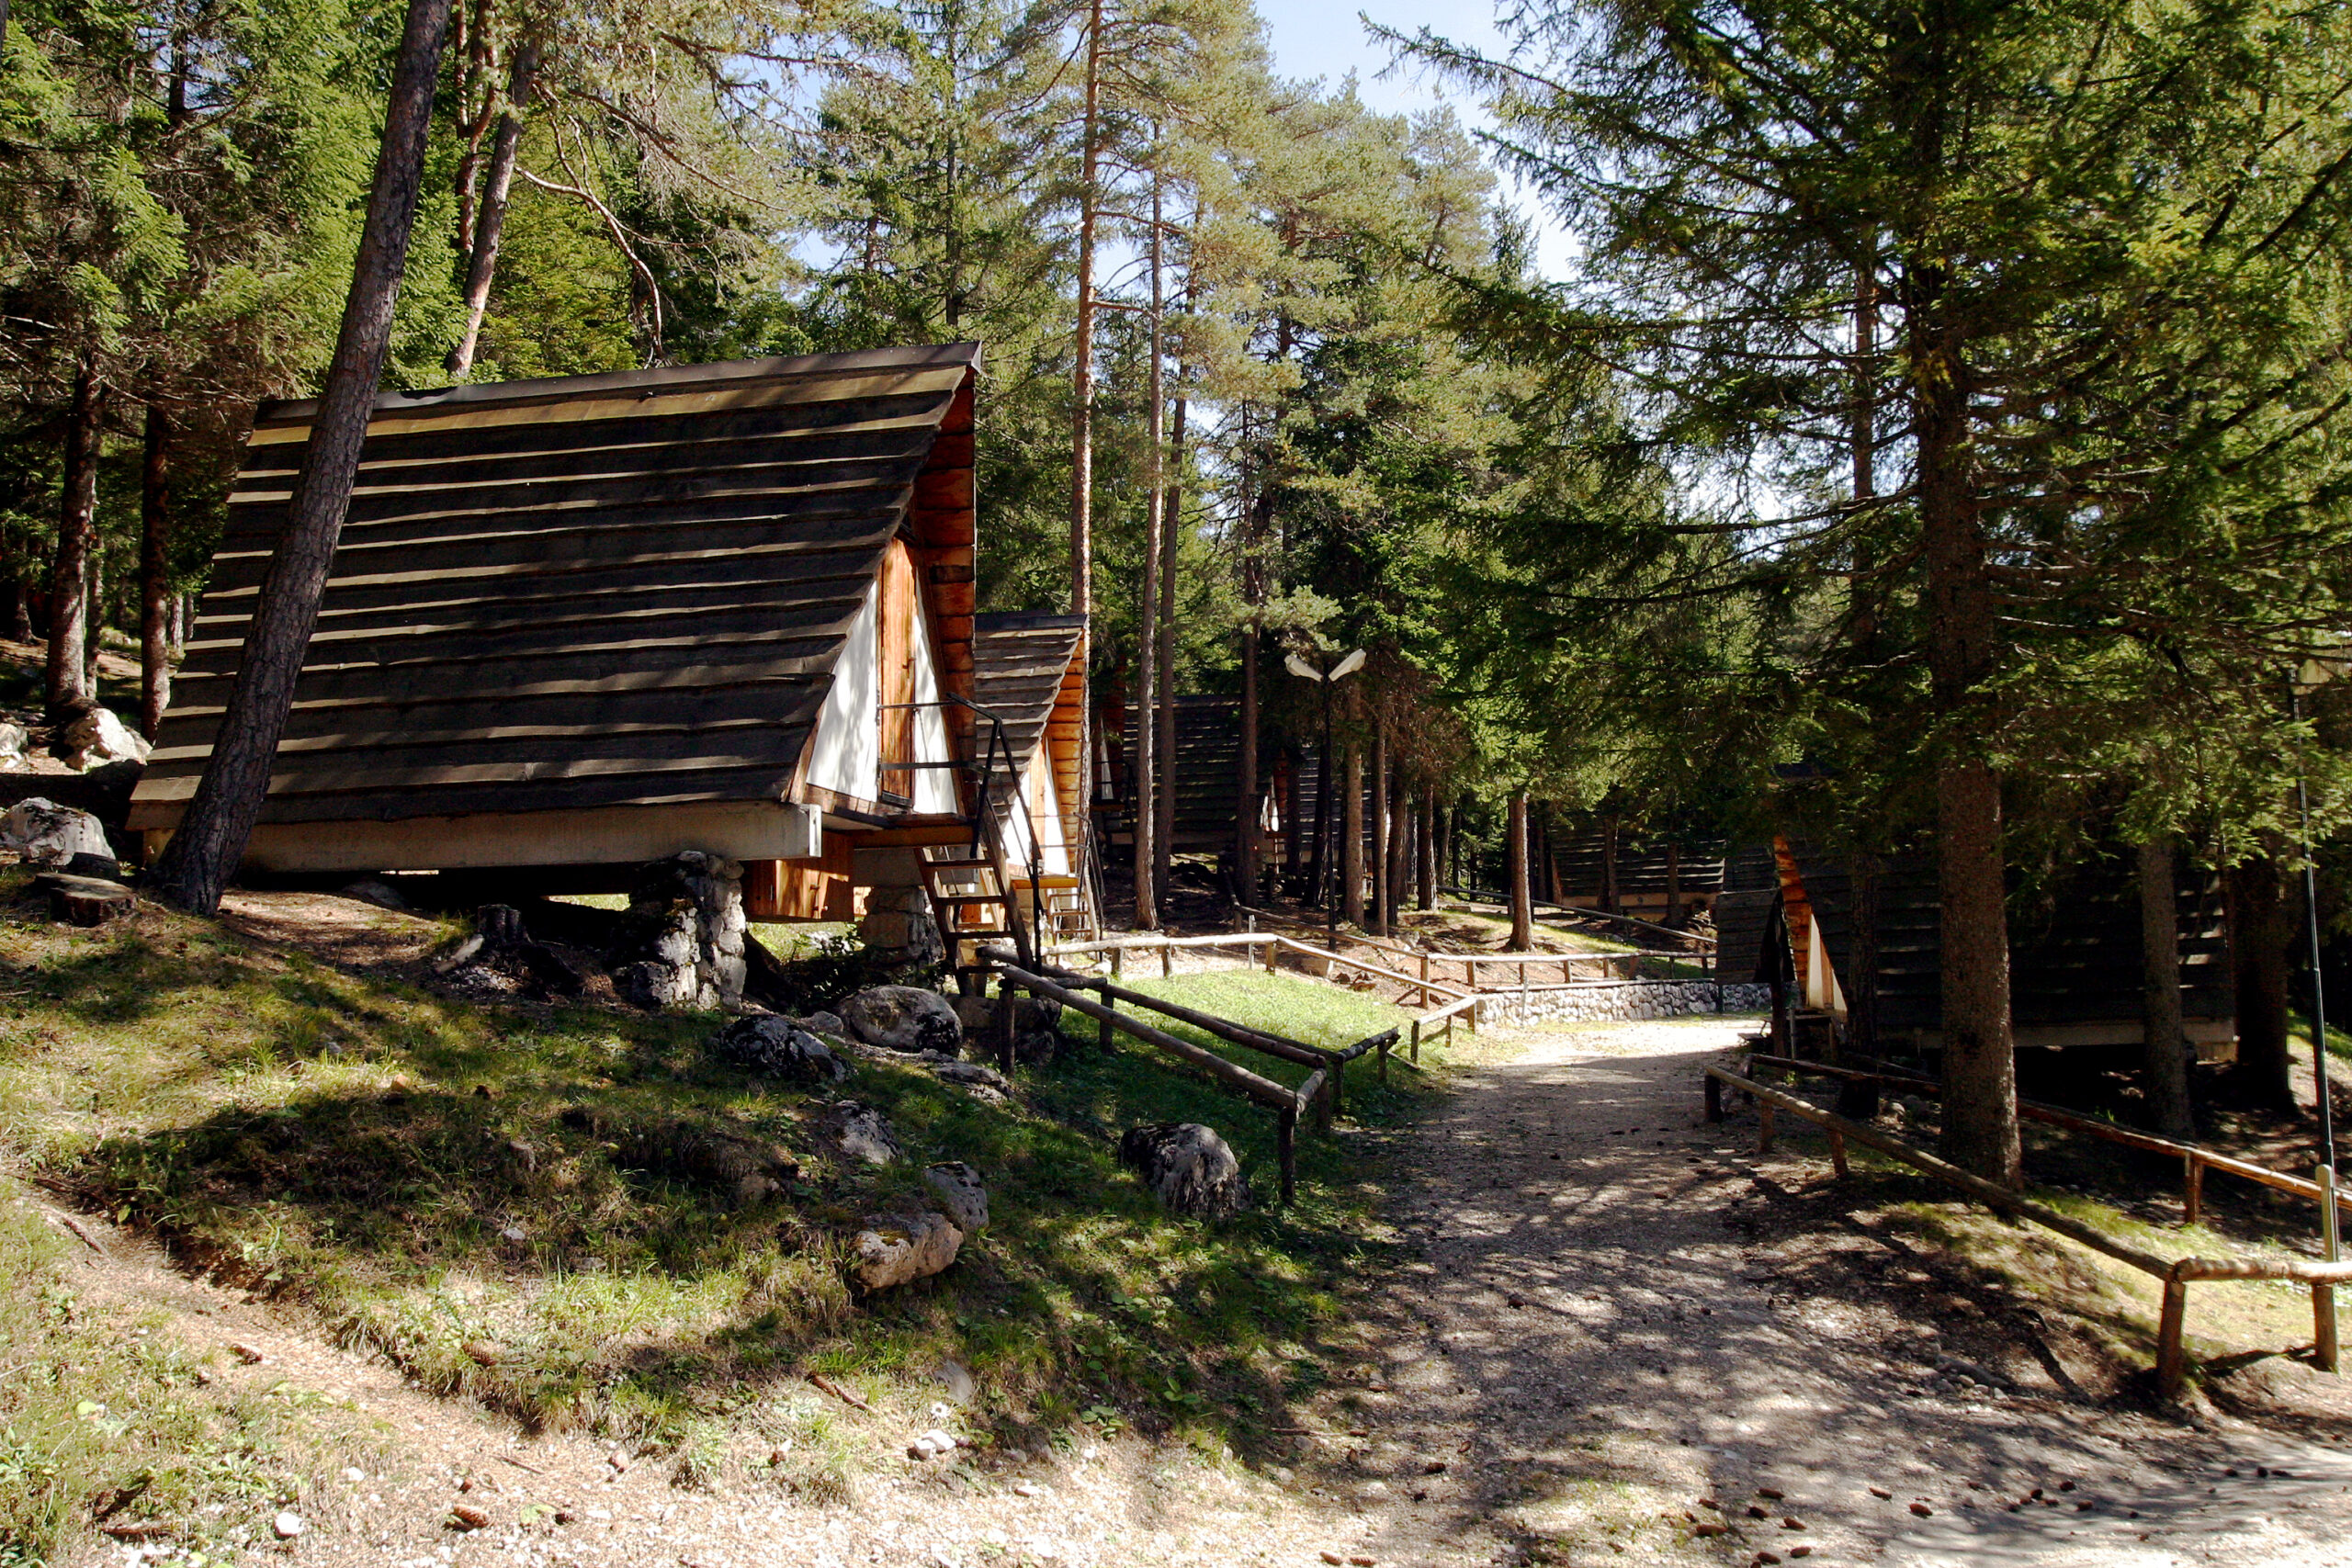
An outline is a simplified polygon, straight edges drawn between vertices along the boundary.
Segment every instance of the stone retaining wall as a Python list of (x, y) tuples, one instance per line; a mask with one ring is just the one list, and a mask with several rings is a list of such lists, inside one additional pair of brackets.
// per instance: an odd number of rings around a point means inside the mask
[(1771, 992), (1768, 985), (1662, 980), (1624, 982), (1594, 982), (1484, 993), (1481, 1005), (1482, 1021), (1504, 1023), (1532, 1023), (1591, 1021), (1645, 1021), (1723, 1012), (1742, 1012), (1769, 1009)]

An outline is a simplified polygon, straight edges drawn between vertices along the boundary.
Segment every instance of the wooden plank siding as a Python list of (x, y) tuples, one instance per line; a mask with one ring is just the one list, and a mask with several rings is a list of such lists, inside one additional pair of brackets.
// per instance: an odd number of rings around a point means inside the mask
[[(397, 819), (702, 802), (779, 803), (789, 796), (851, 624), (894, 549), (904, 563), (907, 598), (921, 591), (948, 689), (969, 678), (973, 400), (978, 345), (968, 344), (382, 394), (261, 817), (264, 824)], [(239, 469), (213, 576), (130, 822), (141, 830), (174, 827), (210, 751), (254, 604), (306, 448), (311, 403), (265, 404)]]

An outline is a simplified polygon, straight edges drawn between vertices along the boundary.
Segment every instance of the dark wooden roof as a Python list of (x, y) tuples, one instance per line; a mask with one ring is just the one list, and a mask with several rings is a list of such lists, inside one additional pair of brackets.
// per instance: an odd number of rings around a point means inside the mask
[[(1236, 841), (1240, 725), (1238, 699), (1214, 695), (1180, 695), (1176, 702), (1172, 764), (1161, 776), (1171, 779), (1175, 795), (1173, 850), (1179, 852), (1216, 852), (1231, 847)], [(1132, 702), (1126, 707), (1122, 775), (1127, 812), (1133, 812), (1137, 760), (1137, 708)], [(1269, 772), (1261, 767), (1259, 778), (1265, 781)]]
[(1086, 620), (1075, 615), (993, 614), (974, 616), (974, 701), (1003, 721), (1007, 739), (1016, 761), (1025, 761), (1044, 733), (1078, 651)]
[[(474, 386), (379, 397), (351, 504), (271, 783), (265, 822), (375, 818), (712, 800), (779, 800), (790, 790), (846, 633), (891, 538), (904, 530), (924, 571), (923, 589), (950, 690), (969, 690), (971, 394), (978, 345), (967, 344)], [(313, 404), (284, 401), (261, 408), (184, 668), (132, 815), (133, 827), (171, 826), (202, 770), (306, 442)]]

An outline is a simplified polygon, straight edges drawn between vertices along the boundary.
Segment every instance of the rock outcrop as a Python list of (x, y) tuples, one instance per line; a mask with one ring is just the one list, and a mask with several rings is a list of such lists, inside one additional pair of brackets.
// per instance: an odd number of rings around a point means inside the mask
[(733, 1021), (712, 1039), (711, 1050), (723, 1059), (756, 1072), (801, 1083), (832, 1083), (849, 1077), (851, 1069), (820, 1037), (785, 1019), (770, 1015), (753, 1015)]
[(1230, 1147), (1214, 1129), (1200, 1123), (1155, 1123), (1135, 1126), (1122, 1136), (1119, 1152), (1122, 1162), (1132, 1168), (1170, 1213), (1190, 1217), (1219, 1220), (1251, 1207), (1251, 1190)]
[(938, 1163), (925, 1168), (922, 1179), (938, 1194), (949, 1218), (965, 1233), (971, 1234), (986, 1227), (989, 1218), (989, 1198), (979, 1170), (964, 1161)]
[(886, 1165), (903, 1157), (903, 1150), (886, 1119), (878, 1110), (853, 1100), (829, 1103), (817, 1113), (815, 1130), (819, 1144), (838, 1159), (872, 1165)]
[[(102, 859), (110, 869), (115, 859), (99, 819), (86, 812), (57, 805), (45, 797), (25, 798), (0, 818), (0, 847), (17, 850), (28, 864), (66, 869), (78, 854)], [(78, 874), (113, 874), (112, 869), (98, 872), (80, 867)]]
[(866, 1215), (853, 1242), (851, 1274), (855, 1282), (867, 1291), (882, 1290), (937, 1274), (954, 1263), (964, 1235), (949, 1219), (934, 1213)]
[(954, 1056), (961, 1043), (962, 1029), (955, 1009), (938, 993), (910, 986), (878, 986), (859, 992), (842, 1004), (840, 1013), (849, 1030), (865, 1043), (910, 1055), (932, 1049)]

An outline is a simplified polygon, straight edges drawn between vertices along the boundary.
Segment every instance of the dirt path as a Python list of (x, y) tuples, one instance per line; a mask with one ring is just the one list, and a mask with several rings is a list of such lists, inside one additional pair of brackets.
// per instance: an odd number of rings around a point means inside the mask
[[(2352, 1538), (2352, 1458), (2247, 1427), (2209, 1420), (2198, 1430), (2086, 1398), (2026, 1309), (1960, 1300), (1899, 1238), (1860, 1219), (1762, 1242), (1758, 1214), (1826, 1180), (1817, 1160), (1755, 1157), (1749, 1128), (1707, 1127), (1697, 1115), (1696, 1066), (1735, 1033), (1713, 1020), (1523, 1034), (1519, 1058), (1481, 1071), (1435, 1121), (1399, 1140), (1401, 1224), (1421, 1253), (1403, 1281), (1366, 1302), (1371, 1370), (1363, 1387), (1342, 1397), (1364, 1436), (1345, 1445), (1331, 1473), (1361, 1475), (1350, 1553), (1385, 1562), (1707, 1560), (1918, 1564), (2314, 1564), (2344, 1562)], [(2007, 1348), (2007, 1393), (1958, 1382), (1949, 1369), (1987, 1370)], [(1693, 1524), (1731, 1525), (1728, 1534), (1697, 1538)], [(1886, 1289), (1862, 1288), (1891, 1261)]]
[[(1746, 1131), (1701, 1124), (1693, 1073), (1732, 1030), (1700, 1021), (1521, 1034), (1429, 1123), (1392, 1135), (1394, 1227), (1409, 1260), (1368, 1277), (1331, 1325), (1333, 1382), (1306, 1400), (1284, 1462), (1253, 1464), (1133, 1436), (919, 1464), (900, 1451), (933, 1418), (919, 1378), (870, 1417), (800, 1393), (833, 1417), (859, 1478), (848, 1501), (818, 1502), (775, 1483), (763, 1453), (737, 1451), (714, 1484), (681, 1487), (669, 1460), (611, 1463), (613, 1450), (577, 1433), (531, 1438), (462, 1404), (430, 1398), (229, 1292), (184, 1280), (116, 1232), (97, 1232), (112, 1256), (82, 1259), (82, 1288), (130, 1312), (164, 1314), (233, 1389), (310, 1388), (346, 1413), (349, 1433), (299, 1501), (309, 1531), (265, 1552), (318, 1564), (628, 1563), (978, 1568), (1361, 1563), (1751, 1563), (2304, 1568), (2346, 1562), (2352, 1524), (2352, 1459), (2221, 1420), (2198, 1431), (2070, 1393), (2064, 1339), (1997, 1303), (1972, 1308), (1897, 1237), (1867, 1223), (1790, 1225), (1778, 1242), (1764, 1219), (1823, 1181), (1812, 1161), (1753, 1158)], [(1958, 1359), (2014, 1384), (1998, 1395), (1937, 1372)], [(481, 1529), (451, 1529), (452, 1505), (478, 1511)], [(118, 1546), (84, 1561), (119, 1563), (141, 1553)], [(226, 1350), (232, 1340), (265, 1355), (248, 1366)]]

